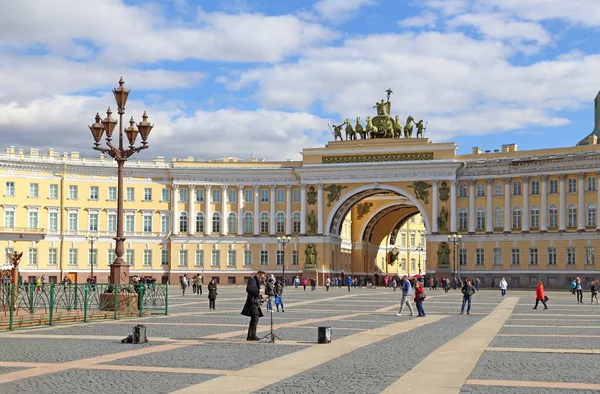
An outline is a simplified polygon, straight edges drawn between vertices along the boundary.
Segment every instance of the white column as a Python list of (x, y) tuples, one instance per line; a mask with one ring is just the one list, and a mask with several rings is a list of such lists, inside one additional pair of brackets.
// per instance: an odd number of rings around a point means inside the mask
[(243, 227), (244, 203), (243, 199), (244, 197), (243, 186), (238, 185), (238, 227), (237, 232), (238, 236), (242, 236), (243, 234)]
[(189, 213), (188, 224), (188, 235), (194, 235), (196, 230), (195, 223), (195, 213), (194, 211), (195, 197), (194, 195), (195, 185), (189, 185), (188, 208)]
[(439, 209), (438, 204), (438, 193), (439, 195), (438, 186), (438, 181), (434, 179), (433, 183), (432, 198), (432, 205), (431, 226), (431, 230), (433, 234), (439, 233), (438, 222), (438, 213)]
[(285, 235), (291, 235), (292, 231), (292, 196), (291, 191), (292, 187), (291, 185), (287, 185), (285, 186), (286, 190), (286, 196), (285, 194), (286, 202), (286, 208), (285, 229)]
[(275, 203), (276, 205), (275, 193), (276, 189), (276, 185), (271, 185), (269, 186), (270, 190), (270, 212), (269, 235), (275, 235), (276, 233), (276, 208)]
[(204, 234), (210, 237), (212, 230), (212, 220), (211, 203), (212, 197), (211, 193), (212, 185), (205, 185), (205, 201), (204, 224)]
[(318, 202), (317, 224), (317, 234), (322, 236), (323, 232), (323, 184), (318, 184), (318, 193), (317, 197), (318, 199), (317, 204)]
[(492, 187), (493, 183), (493, 179), (487, 179), (486, 182), (486, 233), (493, 233), (494, 225), (493, 220), (494, 222), (493, 199), (493, 192)]
[(511, 192), (510, 188), (511, 184), (511, 178), (505, 178), (505, 199), (504, 216), (505, 214), (504, 221), (504, 232), (507, 233), (511, 232)]
[(529, 232), (529, 213), (530, 215), (529, 208), (529, 177), (525, 175), (522, 179), (523, 208), (522, 213), (522, 232)]
[(259, 201), (260, 185), (253, 185), (254, 197), (254, 234), (252, 234), (256, 236), (260, 235), (260, 212)]
[(596, 183), (595, 188), (597, 196), (596, 213), (597, 232), (598, 231), (600, 231), (600, 215), (599, 217), (600, 209), (600, 171), (598, 174), (597, 172)]
[(585, 191), (584, 187), (585, 187), (584, 181), (585, 175), (584, 173), (579, 173), (578, 176), (578, 231), (582, 232), (585, 231), (585, 215), (586, 217), (585, 200), (584, 195)]
[[(451, 180), (450, 195), (451, 200), (450, 215), (450, 233), (456, 233), (457, 229), (457, 194), (456, 190), (457, 184), (457, 180)], [(409, 264), (410, 262), (406, 263)]]
[(171, 221), (172, 227), (172, 234), (174, 235), (178, 235), (179, 231), (179, 224), (178, 201), (178, 197), (179, 185), (173, 185), (172, 188), (172, 223)]
[(547, 204), (547, 183), (548, 175), (541, 175), (541, 203), (540, 232), (547, 232), (548, 227), (547, 226), (548, 207)]
[(301, 212), (300, 225), (301, 229), (300, 230), (300, 235), (306, 235), (306, 217), (307, 213), (306, 200), (306, 186), (305, 184), (301, 184)]
[(559, 178), (559, 232), (562, 231), (562, 232), (566, 231), (566, 209), (565, 192), (566, 194), (565, 185), (565, 175), (560, 173)]
[(475, 208), (475, 182), (472, 178), (468, 181), (469, 185), (469, 205), (468, 220), (469, 218), (468, 225), (468, 232), (471, 234), (475, 233), (475, 215), (476, 217)]
[(230, 232), (235, 232), (235, 229), (227, 229), (228, 224), (227, 215), (228, 193), (227, 194), (228, 189), (227, 185), (221, 185), (222, 194), (221, 203), (221, 214), (222, 218), (221, 229), (221, 235), (226, 236)]

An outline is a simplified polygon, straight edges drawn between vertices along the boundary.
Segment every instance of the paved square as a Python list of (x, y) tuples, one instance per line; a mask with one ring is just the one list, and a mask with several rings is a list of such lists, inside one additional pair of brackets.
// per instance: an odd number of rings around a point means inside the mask
[[(597, 369), (600, 364), (600, 305), (575, 304), (575, 298), (568, 292), (550, 293), (549, 310), (532, 310), (534, 292), (510, 291), (504, 299), (496, 291), (482, 290), (474, 296), (471, 315), (459, 315), (461, 299), (460, 291), (427, 291), (426, 318), (411, 317), (408, 311), (396, 317), (400, 295), (389, 289), (331, 289), (328, 293), (320, 288), (314, 292), (288, 288), (284, 294), (286, 312), (272, 313), (275, 332), (283, 340), (276, 343), (250, 343), (244, 340), (248, 319), (239, 313), (246, 297), (243, 287), (220, 287), (215, 311), (209, 311), (206, 295), (182, 294), (174, 286), (170, 291), (170, 315), (49, 327), (0, 333), (0, 393), (52, 393), (56, 392), (101, 393), (128, 392), (159, 393), (174, 392), (189, 393), (210, 392), (235, 393), (396, 393), (417, 390), (428, 393), (583, 393), (600, 392)], [(150, 342), (144, 345), (121, 344), (120, 340), (130, 334), (135, 324), (145, 324)], [(316, 344), (318, 326), (332, 327), (332, 344)], [(271, 315), (260, 321), (259, 336), (268, 334)]]

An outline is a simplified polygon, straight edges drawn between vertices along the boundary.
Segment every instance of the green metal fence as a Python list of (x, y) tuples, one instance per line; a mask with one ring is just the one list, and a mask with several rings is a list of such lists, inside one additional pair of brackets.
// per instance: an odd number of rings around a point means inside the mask
[(138, 317), (147, 315), (158, 314), (166, 315), (168, 311), (168, 285), (164, 284), (144, 283), (127, 285), (105, 284), (74, 284), (70, 285), (56, 284), (47, 284), (40, 286), (25, 283), (20, 285), (0, 285), (0, 330), (46, 325), (54, 325), (59, 323), (86, 322), (99, 319), (116, 319), (126, 317)]

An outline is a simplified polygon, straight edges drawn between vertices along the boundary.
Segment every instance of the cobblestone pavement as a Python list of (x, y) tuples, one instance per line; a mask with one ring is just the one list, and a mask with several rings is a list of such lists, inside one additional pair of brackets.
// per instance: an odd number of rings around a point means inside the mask
[[(288, 288), (284, 293), (285, 311), (272, 313), (274, 333), (281, 339), (274, 343), (245, 341), (248, 319), (239, 313), (245, 300), (244, 287), (223, 287), (219, 288), (216, 311), (209, 311), (206, 295), (198, 296), (189, 291), (184, 297), (176, 287), (170, 288), (169, 315), (49, 327), (0, 333), (0, 393), (160, 393), (178, 392), (185, 393), (217, 392), (226, 393), (393, 393), (418, 391), (425, 393), (579, 394), (600, 392), (600, 379), (597, 371), (600, 364), (600, 305), (575, 304), (575, 298), (568, 292), (550, 292), (549, 310), (533, 310), (534, 291), (510, 291), (504, 299), (497, 291), (483, 290), (474, 296), (471, 315), (459, 315), (462, 295), (458, 292), (426, 291), (426, 318), (411, 317), (408, 310), (397, 316), (400, 294), (388, 289), (332, 289), (327, 293), (321, 287), (316, 291)], [(142, 345), (121, 344), (120, 340), (130, 334), (136, 324), (145, 324), (150, 342)], [(316, 344), (319, 326), (331, 327), (331, 344)], [(271, 313), (260, 320), (259, 337), (269, 334)]]

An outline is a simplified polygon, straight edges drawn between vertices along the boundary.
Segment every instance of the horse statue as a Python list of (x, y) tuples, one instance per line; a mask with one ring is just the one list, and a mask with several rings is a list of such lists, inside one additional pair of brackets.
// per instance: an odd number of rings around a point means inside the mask
[(411, 138), (412, 135), (414, 118), (411, 116), (410, 115), (407, 119), (406, 124), (404, 127), (404, 137), (407, 138)]
[(381, 137), (384, 138), (393, 138), (394, 134), (394, 124), (392, 118), (388, 116), (382, 123), (380, 127), (379, 128), (381, 132)]
[(373, 125), (372, 120), (370, 116), (369, 115), (366, 119), (367, 124), (366, 127), (366, 132), (369, 136), (371, 138), (377, 138), (378, 133), (379, 131), (377, 127)]
[(336, 126), (337, 125), (333, 125), (333, 129), (334, 141), (337, 141), (338, 136), (341, 142), (342, 141), (343, 141), (341, 130), (344, 124)]
[(402, 137), (402, 133), (403, 129), (401, 124), (399, 115), (396, 115), (395, 117), (394, 132), (394, 138), (398, 138)]
[(361, 139), (366, 139), (367, 137), (367, 135), (361, 123), (361, 118), (357, 116), (355, 128), (354, 129), (357, 135), (360, 135)]
[(345, 128), (346, 140), (356, 140), (356, 133), (350, 122), (348, 118), (344, 121), (344, 123), (346, 126)]

